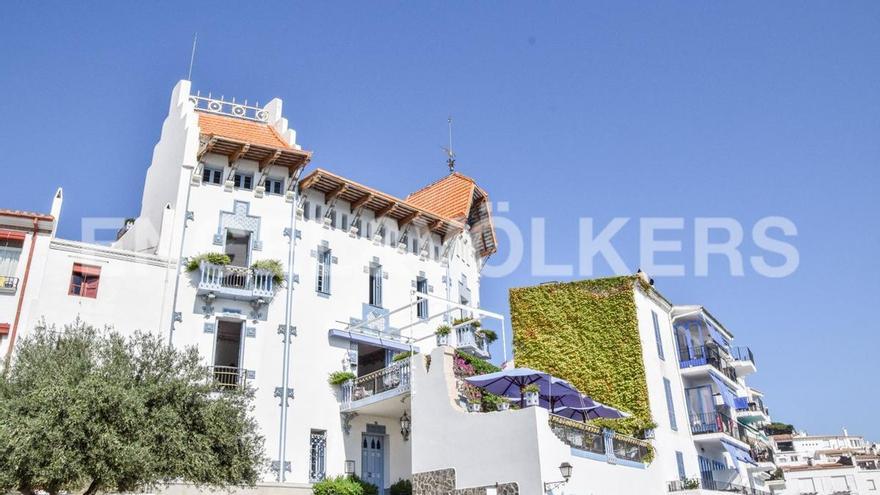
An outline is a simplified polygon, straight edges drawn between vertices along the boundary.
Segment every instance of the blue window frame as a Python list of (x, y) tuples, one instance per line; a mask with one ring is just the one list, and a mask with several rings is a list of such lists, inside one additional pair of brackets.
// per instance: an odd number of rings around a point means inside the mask
[(332, 255), (331, 250), (326, 248), (318, 250), (317, 259), (316, 291), (320, 293), (330, 295), (330, 279)]
[(661, 335), (658, 316), (656, 312), (652, 310), (652, 316), (655, 336), (658, 354), (658, 355), (661, 360), (665, 360), (664, 351), (662, 343)]
[(663, 379), (664, 383), (665, 393), (670, 424), (671, 429), (677, 431), (677, 424), (674, 406), (671, 386), (671, 382), (666, 378)]
[(683, 453), (679, 451), (675, 452), (677, 466), (678, 470), (679, 479), (684, 480), (687, 478), (684, 464)]
[(251, 190), (253, 186), (253, 175), (248, 174), (236, 173), (234, 176), (234, 187), (249, 190)]

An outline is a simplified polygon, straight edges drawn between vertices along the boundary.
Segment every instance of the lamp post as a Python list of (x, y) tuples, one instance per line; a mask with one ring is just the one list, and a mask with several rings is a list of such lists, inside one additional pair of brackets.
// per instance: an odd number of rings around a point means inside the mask
[(403, 437), (404, 441), (407, 441), (410, 435), (411, 427), (411, 420), (406, 411), (405, 410), (403, 415), (400, 419), (401, 434)]
[(571, 476), (573, 468), (571, 464), (567, 462), (563, 462), (559, 467), (563, 480), (554, 482), (544, 482), (544, 492), (551, 492), (557, 488), (567, 483)]

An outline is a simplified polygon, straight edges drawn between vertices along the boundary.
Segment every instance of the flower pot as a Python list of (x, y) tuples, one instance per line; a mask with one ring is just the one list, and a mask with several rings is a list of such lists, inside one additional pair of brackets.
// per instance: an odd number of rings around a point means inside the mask
[(524, 394), (524, 401), (525, 407), (534, 407), (539, 405), (539, 396), (538, 392), (529, 391)]
[(468, 406), (468, 410), (471, 412), (481, 412), (481, 404), (479, 403), (469, 403)]
[(447, 334), (436, 334), (437, 346), (444, 346), (448, 345), (449, 335)]
[(510, 403), (506, 401), (505, 401), (498, 403), (497, 408), (498, 411), (506, 411), (510, 409)]

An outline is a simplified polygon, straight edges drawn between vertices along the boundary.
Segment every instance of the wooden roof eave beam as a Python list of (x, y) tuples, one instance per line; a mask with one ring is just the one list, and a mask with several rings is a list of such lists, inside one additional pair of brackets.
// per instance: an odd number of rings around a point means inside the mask
[(350, 213), (354, 213), (354, 212), (359, 210), (368, 202), (373, 199), (374, 195), (371, 193), (366, 193), (360, 198), (350, 203)]
[(277, 160), (282, 154), (281, 150), (276, 150), (274, 153), (260, 161), (258, 165), (258, 170), (262, 172), (266, 168), (274, 164)]
[(231, 167), (233, 165), (250, 150), (250, 143), (245, 143), (240, 146), (236, 152), (229, 156), (228, 161)]
[(416, 211), (403, 218), (398, 220), (398, 229), (403, 229), (409, 225), (419, 217), (421, 213), (418, 211)]
[(200, 147), (197, 156), (197, 161), (201, 161), (202, 159), (207, 153), (211, 152), (213, 148), (217, 142), (217, 138), (212, 136), (211, 138), (204, 142), (200, 143)]
[(391, 213), (398, 206), (398, 202), (392, 202), (388, 205), (375, 213), (375, 220), (379, 220), (385, 217)]
[(319, 173), (312, 175), (303, 180), (300, 184), (300, 190), (303, 191), (308, 189), (315, 185), (323, 176)]
[(348, 189), (348, 183), (343, 183), (331, 191), (325, 194), (325, 204), (335, 203), (336, 199)]

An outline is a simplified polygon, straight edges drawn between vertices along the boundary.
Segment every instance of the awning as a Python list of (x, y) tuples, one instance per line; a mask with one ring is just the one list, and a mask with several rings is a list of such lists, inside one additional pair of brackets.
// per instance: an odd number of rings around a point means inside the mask
[(356, 342), (368, 344), (384, 348), (398, 351), (407, 352), (411, 350), (415, 352), (419, 351), (418, 347), (412, 346), (396, 340), (367, 335), (362, 333), (336, 329), (331, 329), (328, 336), (341, 338)]
[(749, 405), (749, 398), (747, 397), (736, 397), (735, 400), (735, 408), (738, 410), (743, 410), (748, 409)]
[(708, 321), (704, 320), (706, 324), (709, 331), (710, 337), (719, 345), (725, 348), (725, 349), (729, 348), (730, 343), (728, 339), (722, 335), (720, 331), (713, 325)]
[(732, 408), (736, 409), (736, 399), (733, 393), (719, 376), (715, 372), (710, 371), (710, 377), (716, 385), (719, 390), (726, 405)]
[(731, 456), (733, 460), (733, 469), (738, 469), (740, 461), (753, 465), (758, 465), (756, 463), (748, 451), (738, 446), (729, 443), (722, 440), (722, 444), (725, 449)]

